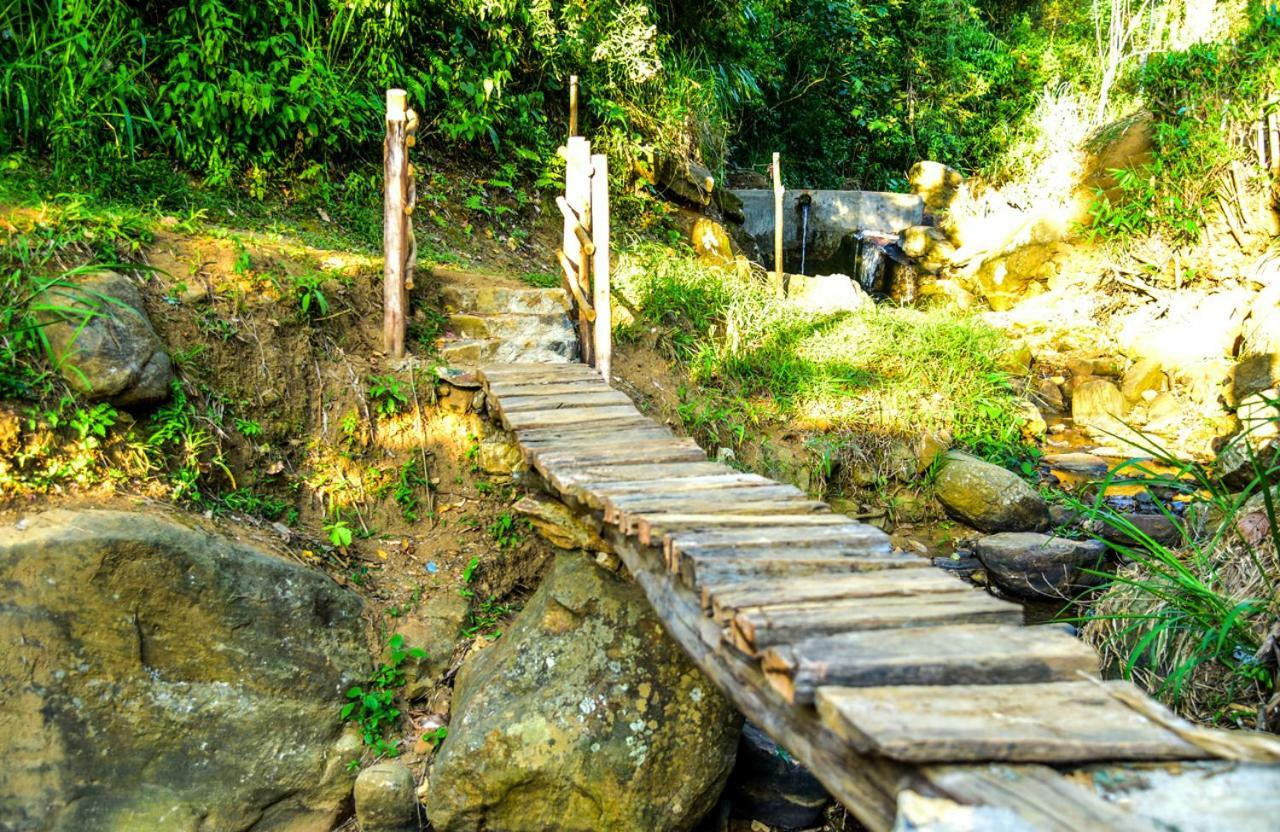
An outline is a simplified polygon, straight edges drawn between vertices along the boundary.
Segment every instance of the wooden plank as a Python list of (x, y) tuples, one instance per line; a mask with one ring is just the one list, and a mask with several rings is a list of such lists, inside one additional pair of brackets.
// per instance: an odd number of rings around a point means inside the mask
[(699, 447), (693, 440), (679, 439), (669, 430), (640, 415), (629, 422), (592, 423), (520, 430), (515, 432), (516, 443), (529, 450), (556, 451), (593, 450), (598, 447), (615, 446), (636, 441), (666, 440), (672, 442), (679, 442), (690, 447)]
[(545, 395), (509, 396), (499, 398), (499, 408), (504, 413), (516, 413), (530, 411), (613, 406), (633, 406), (629, 397), (624, 392), (608, 389), (570, 393), (560, 393)]
[(720, 557), (708, 558), (697, 555), (684, 555), (679, 566), (679, 575), (684, 586), (699, 587), (710, 585), (725, 585), (736, 582), (758, 581), (763, 578), (786, 579), (819, 575), (835, 575), (891, 569), (934, 569), (927, 559), (906, 555), (881, 555), (861, 556), (839, 555), (813, 555), (807, 551), (783, 552), (758, 550), (757, 556), (748, 556), (753, 552), (744, 552), (742, 557)]
[(595, 369), (579, 363), (534, 363), (515, 363), (495, 364), (479, 367), (477, 373), (482, 381), (513, 384), (560, 383), (571, 380), (587, 379), (603, 382), (603, 378)]
[(589, 487), (592, 493), (600, 497), (631, 494), (642, 495), (674, 495), (686, 492), (730, 488), (769, 487), (777, 484), (773, 481), (759, 475), (737, 472), (730, 468), (727, 473), (692, 476), (682, 476), (651, 480), (619, 480), (593, 482)]
[(859, 750), (913, 763), (991, 761), (1070, 763), (1104, 760), (1144, 760), (1203, 759), (1207, 753), (1110, 696), (1108, 690), (1133, 687), (1125, 681), (1081, 681), (1031, 684), (963, 686), (896, 686), (872, 688), (819, 687), (815, 702), (824, 723)]
[(740, 609), (877, 597), (910, 597), (941, 592), (973, 592), (975, 588), (952, 575), (935, 568), (900, 572), (881, 572), (832, 576), (818, 576), (785, 580), (766, 579), (717, 585), (702, 584), (704, 603), (718, 619), (729, 619)]
[(865, 632), (849, 632), (769, 648), (762, 656), (762, 666), (769, 681), (789, 702), (810, 705), (819, 686), (954, 685), (1024, 683), (1080, 680), (1080, 673), (1099, 675), (1097, 655), (1089, 646), (1061, 630), (1055, 628), (960, 625)]
[[(1129, 832), (1155, 832), (1156, 827), (1148, 821), (1103, 799), (1091, 789), (1082, 786), (1049, 767), (1036, 765), (983, 765), (947, 766), (926, 766), (921, 772), (940, 794), (963, 804), (984, 805), (1014, 812), (1029, 823), (1031, 828), (1048, 832), (1080, 832), (1084, 830), (1125, 830)], [(1144, 779), (1139, 775), (1131, 778), (1117, 778), (1119, 782), (1135, 782)], [(1193, 824), (1173, 828), (1195, 828)]]
[(669, 479), (682, 474), (693, 476), (704, 476), (732, 472), (730, 468), (721, 464), (707, 461), (671, 463), (651, 463), (646, 461), (612, 466), (596, 466), (585, 468), (578, 468), (566, 465), (557, 468), (549, 482), (558, 491), (576, 496), (585, 489), (589, 489), (593, 483), (614, 481), (620, 477), (632, 481)]
[(750, 515), (767, 512), (775, 516), (784, 516), (820, 513), (830, 513), (830, 507), (825, 503), (799, 496), (762, 500), (741, 499), (727, 502), (714, 496), (698, 496), (672, 505), (665, 501), (658, 507), (643, 507), (639, 510), (628, 510), (621, 513), (614, 521), (625, 534), (637, 534), (639, 526), (648, 516), (682, 512), (723, 515), (744, 514)]
[(947, 624), (1020, 624), (1024, 614), (1020, 606), (993, 597), (981, 591), (973, 590), (968, 592), (944, 593), (914, 597), (885, 597), (775, 606), (764, 606), (740, 610), (732, 620), (733, 643), (746, 654), (754, 655), (773, 646), (847, 631), (889, 629)]
[[(755, 485), (727, 487), (690, 493), (688, 497), (689, 505), (699, 500), (722, 499), (726, 504), (745, 500), (760, 501), (790, 499), (804, 499), (804, 493), (790, 485)], [(615, 523), (624, 512), (657, 511), (675, 511), (686, 505), (680, 495), (629, 494), (625, 495), (611, 495), (602, 499), (606, 522)]]
[(784, 546), (788, 548), (841, 548), (849, 554), (874, 554), (888, 551), (890, 547), (888, 538), (882, 530), (866, 524), (857, 523), (845, 518), (842, 524), (813, 527), (796, 527), (780, 526), (755, 529), (726, 529), (704, 532), (678, 532), (664, 537), (664, 552), (668, 560), (674, 567), (682, 553), (704, 550), (740, 549)]
[(641, 415), (631, 403), (627, 405), (532, 411), (502, 414), (502, 423), (507, 430), (515, 430), (566, 425), (581, 425), (622, 420), (633, 420)]
[(580, 393), (607, 391), (612, 389), (601, 378), (582, 378), (540, 383), (531, 383), (489, 382), (487, 392), (500, 400), (513, 397), (556, 395), (570, 395)]
[(654, 545), (662, 540), (665, 535), (680, 532), (689, 532), (729, 527), (778, 526), (813, 526), (845, 524), (849, 520), (843, 516), (828, 512), (824, 513), (803, 513), (790, 515), (737, 513), (659, 513), (641, 516), (635, 530), (643, 545)]

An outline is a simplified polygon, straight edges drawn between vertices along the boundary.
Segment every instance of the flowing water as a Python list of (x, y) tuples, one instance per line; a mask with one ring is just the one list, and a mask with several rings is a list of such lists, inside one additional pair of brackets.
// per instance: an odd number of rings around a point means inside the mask
[(800, 274), (806, 274), (806, 257), (810, 203), (807, 201), (801, 201), (801, 228), (800, 251)]

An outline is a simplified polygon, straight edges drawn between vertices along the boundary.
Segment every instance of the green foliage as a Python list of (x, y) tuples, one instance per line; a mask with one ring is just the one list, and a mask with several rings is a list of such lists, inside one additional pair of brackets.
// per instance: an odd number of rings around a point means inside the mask
[(548, 272), (527, 272), (521, 275), (520, 279), (525, 283), (536, 288), (558, 288), (561, 284), (561, 278), (558, 273)]
[(393, 634), (387, 642), (388, 660), (381, 664), (364, 686), (353, 686), (345, 693), (348, 701), (342, 708), (340, 714), (342, 720), (359, 722), (365, 745), (373, 750), (378, 756), (396, 757), (399, 753), (397, 740), (386, 740), (386, 731), (398, 722), (401, 713), (395, 706), (395, 691), (406, 683), (402, 667), (409, 658), (423, 659), (427, 654), (420, 648), (406, 648), (403, 635)]
[(155, 410), (149, 421), (145, 447), (157, 466), (167, 469), (175, 500), (200, 501), (204, 474), (208, 470), (219, 470), (232, 480), (217, 439), (188, 397), (187, 391), (182, 382), (176, 378), (172, 383), (170, 400)]
[[(1179, 460), (1153, 439), (1142, 435), (1133, 439), (1151, 459), (1127, 461), (1096, 486), (1094, 500), (1075, 504), (1093, 522), (1111, 528), (1126, 543), (1108, 542), (1130, 566), (1106, 578), (1104, 593), (1085, 620), (1119, 659), (1123, 676), (1139, 679), (1154, 693), (1174, 705), (1182, 705), (1202, 718), (1222, 719), (1235, 702), (1265, 699), (1275, 684), (1271, 674), (1256, 657), (1277, 612), (1275, 551), (1280, 544), (1280, 518), (1276, 490), (1270, 486), (1280, 475), (1280, 457), (1272, 450), (1259, 457), (1248, 447), (1249, 436), (1242, 434), (1222, 454), (1238, 451), (1247, 456), (1253, 478), (1243, 492), (1234, 493), (1205, 466)], [(1103, 500), (1107, 487), (1140, 486), (1153, 496), (1155, 505), (1178, 533), (1176, 546), (1157, 541)]]
[(469, 638), (479, 636), (489, 639), (501, 638), (502, 632), (498, 625), (506, 617), (511, 614), (513, 610), (511, 606), (500, 603), (495, 597), (491, 596), (475, 606), (469, 612), (467, 625), (463, 629), (463, 635)]
[(394, 415), (408, 406), (408, 396), (400, 380), (391, 374), (369, 376), (370, 385), (369, 394), (370, 398), (374, 403), (375, 409), (380, 415), (385, 417)]
[(508, 512), (502, 512), (489, 527), (489, 534), (499, 549), (510, 549), (518, 545), (524, 538), (525, 522)]
[(296, 276), (292, 280), (296, 293), (300, 312), (303, 319), (308, 319), (326, 316), (329, 311), (329, 303), (321, 288), (324, 278), (322, 274), (314, 272), (309, 272)]
[(438, 747), (448, 737), (448, 727), (443, 725), (427, 732), (422, 735), (422, 740), (429, 743), (434, 747)]
[(331, 543), (335, 546), (341, 548), (346, 548), (352, 544), (354, 532), (345, 519), (335, 519), (325, 524), (323, 528)]
[(740, 441), (751, 426), (769, 418), (785, 419), (798, 427), (854, 432), (866, 436), (903, 436), (930, 429), (948, 429), (959, 443), (978, 450), (1019, 444), (1017, 398), (999, 364), (1007, 348), (1005, 336), (976, 318), (950, 312), (872, 307), (853, 313), (820, 314), (807, 311), (776, 297), (762, 281), (699, 266), (691, 256), (675, 255), (657, 247), (638, 246), (625, 254), (618, 275), (641, 312), (637, 326), (658, 331), (660, 348), (687, 368), (695, 387), (681, 392), (680, 414), (693, 429), (722, 441)]
[(421, 488), (429, 486), (429, 482), (422, 472), (420, 461), (416, 458), (411, 458), (399, 467), (393, 493), (393, 499), (400, 508), (403, 518), (408, 522), (416, 522), (419, 518), (418, 511), (420, 504), (418, 493)]

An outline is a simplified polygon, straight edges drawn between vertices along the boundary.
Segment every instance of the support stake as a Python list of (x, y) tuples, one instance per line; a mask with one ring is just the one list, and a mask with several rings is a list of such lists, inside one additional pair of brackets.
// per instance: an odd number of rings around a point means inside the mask
[(780, 154), (776, 152), (773, 155), (772, 169), (774, 198), (774, 217), (775, 227), (774, 231), (775, 287), (778, 292), (782, 293), (784, 288), (783, 275), (783, 203), (784, 189), (782, 183), (780, 171)]
[(595, 365), (607, 384), (611, 377), (611, 332), (610, 265), (609, 259), (610, 243), (610, 213), (607, 157), (601, 153), (591, 156), (592, 173), (591, 184), (591, 230), (594, 249), (592, 268), (592, 303), (595, 313), (593, 344), (595, 351)]
[(409, 166), (407, 162), (406, 93), (399, 88), (386, 91), (386, 135), (384, 147), (384, 350), (393, 360), (403, 357), (407, 323), (406, 259), (411, 245), (407, 231), (410, 222), (406, 209), (411, 209), (409, 201)]

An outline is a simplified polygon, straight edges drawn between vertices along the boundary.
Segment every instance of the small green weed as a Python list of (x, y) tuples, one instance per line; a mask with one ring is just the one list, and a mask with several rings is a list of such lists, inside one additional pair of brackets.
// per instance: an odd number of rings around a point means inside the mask
[(388, 660), (380, 666), (364, 686), (354, 686), (346, 691), (347, 702), (341, 709), (340, 716), (343, 721), (355, 721), (359, 723), (365, 744), (380, 756), (395, 757), (399, 755), (398, 742), (386, 740), (386, 731), (398, 721), (401, 712), (394, 705), (396, 689), (406, 684), (402, 666), (408, 658), (426, 658), (426, 653), (420, 648), (406, 648), (403, 635), (393, 634), (388, 641)]
[(430, 743), (433, 747), (438, 748), (443, 741), (448, 737), (448, 726), (440, 726), (423, 734), (421, 739), (425, 742)]
[(393, 492), (393, 499), (400, 508), (403, 518), (409, 522), (416, 522), (419, 518), (418, 511), (420, 504), (419, 489), (429, 485), (429, 480), (422, 474), (420, 462), (416, 457), (408, 460), (398, 469), (396, 481)]
[(331, 522), (324, 525), (323, 528), (328, 538), (333, 545), (340, 548), (345, 548), (351, 545), (354, 535), (353, 529), (349, 525), (345, 519), (336, 519)]
[(499, 549), (507, 549), (514, 548), (524, 539), (525, 521), (509, 512), (502, 512), (489, 527), (489, 533)]
[(394, 415), (407, 408), (409, 401), (408, 396), (401, 381), (391, 374), (370, 376), (369, 398), (373, 401), (375, 409), (381, 416), (386, 417)]
[(324, 316), (329, 313), (329, 302), (321, 288), (324, 278), (322, 274), (314, 272), (307, 272), (294, 277), (293, 283), (301, 316), (304, 320)]

